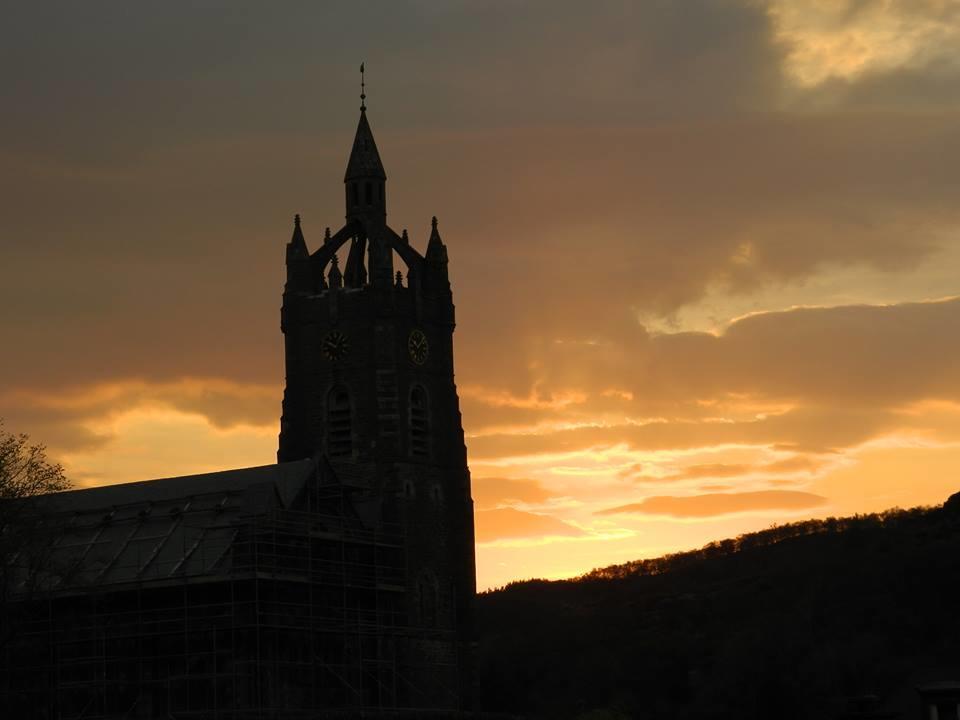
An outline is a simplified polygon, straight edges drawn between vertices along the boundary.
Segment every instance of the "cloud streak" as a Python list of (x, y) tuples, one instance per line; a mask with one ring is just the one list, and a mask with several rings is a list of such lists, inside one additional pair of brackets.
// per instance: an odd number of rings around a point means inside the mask
[(813, 509), (826, 503), (826, 498), (806, 492), (779, 490), (734, 493), (712, 493), (688, 496), (651, 496), (639, 502), (598, 511), (597, 515), (609, 515), (635, 513), (651, 515), (663, 515), (678, 518), (703, 518), (737, 513), (763, 511), (800, 511)]
[(484, 543), (507, 539), (547, 537), (577, 537), (584, 534), (582, 530), (550, 515), (527, 512), (511, 508), (498, 508), (499, 509), (476, 510), (475, 517), (477, 542)]

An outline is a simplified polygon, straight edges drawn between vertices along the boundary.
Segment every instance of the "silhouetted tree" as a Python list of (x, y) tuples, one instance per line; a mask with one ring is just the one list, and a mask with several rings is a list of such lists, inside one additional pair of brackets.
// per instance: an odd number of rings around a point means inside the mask
[(46, 456), (46, 448), (40, 444), (30, 444), (27, 434), (14, 435), (4, 431), (2, 418), (0, 420), (0, 501), (18, 501), (68, 489), (70, 485), (60, 464), (51, 463)]
[(44, 580), (51, 575), (53, 533), (39, 505), (39, 499), (44, 495), (69, 489), (70, 484), (61, 465), (50, 461), (42, 444), (32, 444), (26, 434), (11, 434), (5, 431), (0, 420), (0, 648), (15, 634), (19, 623), (19, 608), (27, 601), (36, 599), (37, 593), (44, 589)]

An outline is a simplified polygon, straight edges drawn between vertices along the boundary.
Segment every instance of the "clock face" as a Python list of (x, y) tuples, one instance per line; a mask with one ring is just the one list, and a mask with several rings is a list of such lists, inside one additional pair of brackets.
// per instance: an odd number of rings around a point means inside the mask
[(425, 363), (429, 354), (429, 348), (427, 338), (421, 330), (415, 329), (410, 333), (408, 341), (408, 350), (411, 360), (419, 366)]
[(343, 358), (347, 353), (349, 346), (346, 336), (340, 332), (335, 330), (328, 333), (321, 342), (321, 347), (322, 351), (327, 358), (331, 360), (338, 360)]

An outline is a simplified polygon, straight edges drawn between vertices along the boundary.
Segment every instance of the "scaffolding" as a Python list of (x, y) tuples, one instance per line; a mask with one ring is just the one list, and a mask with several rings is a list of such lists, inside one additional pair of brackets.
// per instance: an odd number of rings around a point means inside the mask
[(109, 513), (73, 513), (54, 545), (71, 569), (45, 591), (9, 606), (16, 630), (0, 649), (0, 705), (6, 717), (69, 720), (102, 720), (117, 718), (201, 718), (212, 720), (455, 717), (459, 700), (459, 645), (454, 628), (422, 627), (410, 621), (404, 534), (401, 526), (380, 521), (371, 529), (350, 514), (343, 488), (326, 488), (309, 503), (317, 508), (304, 512), (280, 507), (247, 515), (236, 493), (218, 493), (112, 507)]

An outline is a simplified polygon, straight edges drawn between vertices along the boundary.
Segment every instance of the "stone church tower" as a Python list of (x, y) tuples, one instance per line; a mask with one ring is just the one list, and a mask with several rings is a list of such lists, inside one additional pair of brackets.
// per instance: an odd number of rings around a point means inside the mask
[[(340, 484), (349, 488), (356, 508), (367, 526), (395, 522), (404, 530), (406, 562), (406, 619), (412, 631), (405, 650), (410, 668), (439, 660), (457, 668), (455, 678), (441, 679), (441, 685), (456, 684), (460, 708), (470, 708), (472, 692), (473, 599), (475, 592), (474, 532), (470, 480), (453, 366), (454, 306), (448, 276), (448, 255), (434, 217), (424, 254), (416, 251), (404, 230), (400, 235), (387, 224), (386, 175), (363, 103), (344, 178), (346, 222), (313, 252), (308, 250), (298, 215), (286, 254), (287, 275), (282, 310), (286, 372), (278, 456), (280, 463), (312, 457), (320, 459)], [(336, 254), (346, 245), (346, 258), (342, 268)], [(423, 678), (422, 686), (436, 685), (437, 678)]]

